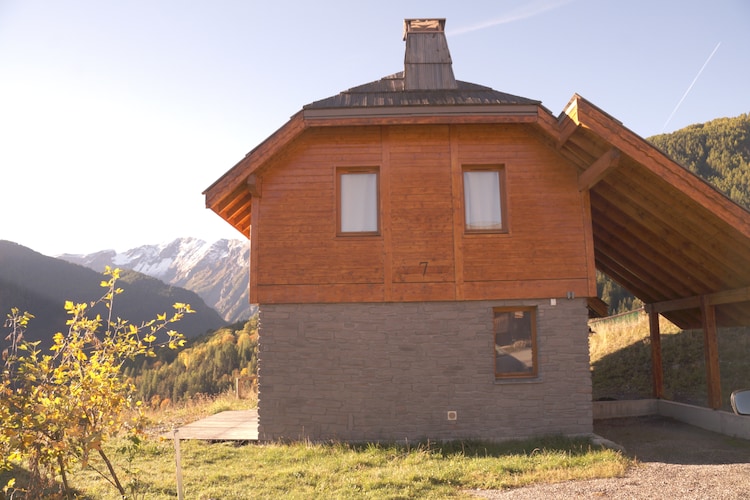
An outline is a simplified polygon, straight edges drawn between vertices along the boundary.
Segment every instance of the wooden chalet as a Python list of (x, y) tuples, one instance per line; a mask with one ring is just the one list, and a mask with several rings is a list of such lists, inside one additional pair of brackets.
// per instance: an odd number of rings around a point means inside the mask
[[(715, 353), (717, 324), (750, 324), (750, 220), (748, 213), (577, 94), (558, 118), (538, 102), (455, 79), (441, 18), (404, 21), (406, 52), (403, 71), (307, 105), (206, 190), (206, 205), (251, 240), (250, 296), (260, 309), (259, 394), (259, 439), (401, 440), (406, 439), (501, 439), (551, 433), (584, 434), (592, 431), (592, 408), (587, 335), (588, 312), (602, 308), (596, 296), (596, 269), (604, 271), (647, 303), (654, 319), (661, 313), (680, 326), (705, 326), (709, 379), (719, 380)], [(653, 320), (655, 391), (659, 390), (658, 322)]]

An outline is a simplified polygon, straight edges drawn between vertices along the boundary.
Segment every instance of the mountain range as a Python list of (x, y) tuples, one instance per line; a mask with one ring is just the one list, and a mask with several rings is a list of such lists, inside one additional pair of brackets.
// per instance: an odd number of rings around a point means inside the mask
[[(103, 267), (97, 271), (59, 259), (43, 255), (16, 243), (0, 240), (0, 311), (4, 317), (15, 307), (21, 312), (28, 311), (36, 317), (30, 322), (25, 338), (29, 340), (49, 340), (54, 332), (63, 331), (68, 316), (64, 308), (65, 301), (84, 303), (95, 301), (106, 292), (99, 284), (107, 278), (101, 273)], [(167, 285), (159, 280), (131, 270), (123, 270), (116, 286), (124, 291), (113, 299), (113, 313), (135, 325), (156, 318), (157, 314), (173, 312), (172, 304), (178, 302), (190, 304), (196, 313), (185, 316), (174, 328), (189, 338), (199, 336), (225, 325), (226, 321), (197, 294), (183, 288)], [(100, 314), (105, 317), (106, 309), (100, 304), (91, 309), (89, 316)]]
[(124, 252), (105, 250), (89, 254), (61, 254), (57, 258), (101, 272), (106, 266), (132, 270), (160, 280), (170, 285), (187, 289), (197, 293), (209, 307), (214, 308), (228, 324), (249, 319), (255, 311), (248, 301), (249, 275), (249, 241), (222, 239), (212, 243), (196, 238), (179, 238), (167, 243), (135, 247)]

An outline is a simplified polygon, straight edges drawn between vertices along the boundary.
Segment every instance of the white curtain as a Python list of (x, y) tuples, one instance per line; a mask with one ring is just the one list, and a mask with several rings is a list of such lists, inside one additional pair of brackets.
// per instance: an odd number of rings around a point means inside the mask
[(470, 230), (503, 230), (500, 198), (499, 171), (466, 171), (463, 176), (464, 184), (465, 216), (466, 228)]
[(378, 231), (377, 173), (349, 173), (341, 175), (340, 185), (341, 211), (341, 232), (374, 232)]

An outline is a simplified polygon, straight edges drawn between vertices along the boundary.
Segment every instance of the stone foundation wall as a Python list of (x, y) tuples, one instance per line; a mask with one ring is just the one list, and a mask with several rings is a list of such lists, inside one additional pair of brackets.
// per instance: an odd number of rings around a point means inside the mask
[[(591, 382), (589, 365), (586, 299), (558, 299), (554, 306), (547, 300), (457, 302), (275, 305), (260, 306), (259, 383), (259, 436), (261, 440), (294, 439), (361, 441), (445, 440), (470, 439), (500, 440), (546, 434), (580, 434), (592, 432)], [(533, 380), (495, 381), (494, 372), (493, 306), (536, 306), (539, 376)], [(448, 412), (455, 412), (456, 420), (448, 420)]]

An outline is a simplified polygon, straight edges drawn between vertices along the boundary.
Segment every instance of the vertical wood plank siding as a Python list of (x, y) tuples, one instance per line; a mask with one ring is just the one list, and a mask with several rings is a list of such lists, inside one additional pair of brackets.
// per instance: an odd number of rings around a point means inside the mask
[[(278, 303), (415, 301), (564, 296), (569, 290), (580, 296), (590, 295), (595, 285), (592, 273), (591, 235), (586, 226), (586, 202), (577, 189), (577, 171), (553, 149), (542, 143), (529, 127), (516, 125), (426, 125), (414, 126), (331, 127), (307, 130), (299, 140), (299, 145), (277, 165), (270, 165), (262, 175), (262, 194), (253, 228), (253, 252), (257, 252), (257, 263), (251, 276), (252, 301), (265, 304)], [(460, 171), (464, 164), (503, 164), (506, 170), (509, 234), (463, 234), (463, 206)], [(380, 167), (381, 235), (336, 238), (335, 168), (357, 166)]]

